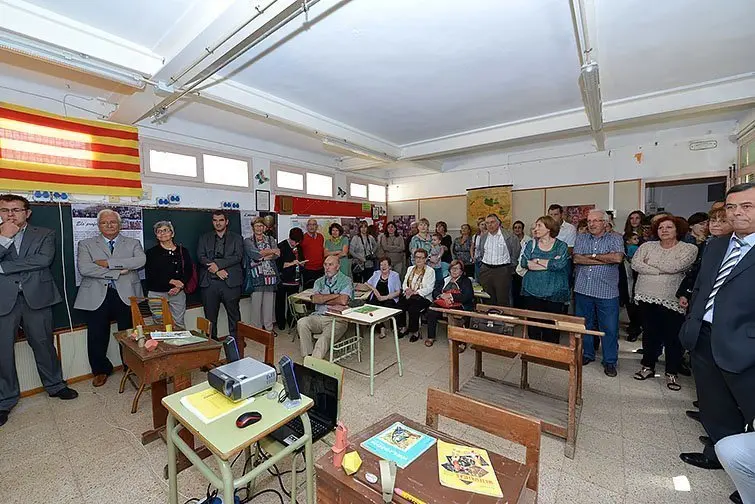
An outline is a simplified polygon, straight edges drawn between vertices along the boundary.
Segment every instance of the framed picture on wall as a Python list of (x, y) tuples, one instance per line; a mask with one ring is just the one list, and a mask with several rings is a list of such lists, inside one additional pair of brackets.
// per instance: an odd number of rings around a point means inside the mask
[(270, 191), (264, 190), (255, 190), (256, 204), (256, 210), (260, 212), (270, 212)]

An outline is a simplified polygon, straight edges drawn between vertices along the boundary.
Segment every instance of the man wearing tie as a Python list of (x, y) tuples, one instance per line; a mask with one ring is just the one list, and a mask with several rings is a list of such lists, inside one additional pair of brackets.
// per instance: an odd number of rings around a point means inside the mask
[(708, 469), (721, 469), (713, 445), (725, 437), (743, 432), (745, 424), (755, 418), (755, 313), (753, 298), (753, 286), (755, 282), (755, 252), (751, 251), (755, 243), (755, 183), (734, 185), (727, 193), (725, 212), (735, 232), (731, 235), (713, 239), (705, 249), (698, 277), (693, 290), (688, 317), (680, 332), (681, 342), (691, 353), (702, 423), (712, 442), (704, 447), (703, 453), (681, 453), (681, 459), (686, 463)]
[(55, 236), (52, 230), (28, 225), (27, 220), (32, 213), (27, 198), (10, 194), (2, 194), (0, 198), (0, 308), (0, 427), (7, 422), (9, 413), (19, 400), (20, 392), (15, 363), (15, 339), (19, 325), (23, 324), (26, 339), (32, 349), (41, 381), (50, 396), (66, 400), (74, 399), (78, 396), (77, 392), (69, 388), (63, 379), (61, 366), (53, 341), (53, 320), (51, 306), (62, 300), (49, 269), (55, 254)]
[(143, 297), (143, 292), (138, 272), (145, 264), (146, 258), (142, 245), (138, 240), (121, 235), (121, 216), (111, 209), (103, 209), (98, 213), (97, 218), (100, 235), (79, 241), (77, 256), (78, 268), (82, 278), (75, 302), (74, 307), (86, 312), (88, 357), (94, 378), (93, 385), (99, 387), (105, 384), (108, 378), (114, 367), (106, 355), (110, 339), (110, 327), (112, 319), (116, 321), (118, 330), (124, 330), (132, 327), (129, 297)]

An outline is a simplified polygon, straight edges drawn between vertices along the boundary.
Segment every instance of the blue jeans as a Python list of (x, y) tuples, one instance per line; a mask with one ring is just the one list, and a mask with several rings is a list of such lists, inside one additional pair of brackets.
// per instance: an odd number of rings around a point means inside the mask
[[(586, 328), (590, 330), (598, 330), (606, 333), (602, 340), (603, 365), (616, 365), (618, 358), (618, 331), (619, 309), (619, 298), (602, 299), (575, 293), (575, 316), (584, 317)], [(595, 360), (594, 336), (585, 335), (583, 339), (583, 356), (591, 360)]]
[(755, 433), (750, 432), (726, 437), (716, 443), (715, 450), (719, 460), (726, 472), (731, 478), (740, 494), (741, 499), (745, 503), (755, 502)]

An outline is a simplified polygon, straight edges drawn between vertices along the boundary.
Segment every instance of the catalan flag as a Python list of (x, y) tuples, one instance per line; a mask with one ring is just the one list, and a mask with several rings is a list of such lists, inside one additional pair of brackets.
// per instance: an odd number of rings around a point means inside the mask
[(0, 189), (27, 191), (39, 189), (72, 193), (120, 196), (141, 196), (142, 192), (137, 128), (99, 121), (68, 118), (36, 110), (0, 102)]

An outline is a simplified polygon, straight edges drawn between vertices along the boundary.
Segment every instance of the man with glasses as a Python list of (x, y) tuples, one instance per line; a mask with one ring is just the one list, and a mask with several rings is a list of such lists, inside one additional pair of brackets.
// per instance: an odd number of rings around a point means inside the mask
[(500, 218), (495, 214), (490, 214), (485, 218), (487, 233), (481, 236), (479, 248), (482, 259), (479, 276), (479, 281), (486, 293), (490, 295), (490, 305), (511, 306), (510, 295), (512, 279), (515, 269), (514, 265), (520, 256), (521, 248), (520, 240), (511, 232), (502, 228)]
[(7, 422), (9, 413), (19, 400), (20, 392), (15, 363), (15, 340), (18, 328), (22, 323), (26, 339), (32, 349), (40, 379), (49, 395), (65, 400), (75, 399), (78, 395), (76, 391), (69, 388), (63, 379), (61, 366), (53, 341), (53, 327), (52, 306), (62, 300), (49, 269), (55, 254), (55, 235), (52, 230), (29, 225), (27, 221), (32, 212), (26, 198), (10, 194), (2, 194), (0, 198), (0, 310), (0, 427)]
[(107, 356), (107, 351), (111, 336), (111, 321), (116, 320), (118, 330), (124, 330), (132, 327), (130, 308), (130, 296), (143, 297), (143, 292), (138, 272), (145, 265), (146, 257), (142, 246), (139, 240), (121, 235), (121, 216), (113, 209), (103, 209), (96, 214), (100, 235), (79, 241), (77, 256), (78, 268), (82, 278), (75, 302), (74, 307), (86, 312), (88, 356), (93, 376), (93, 387), (103, 386), (114, 368)]
[(206, 318), (211, 322), (211, 337), (217, 340), (217, 323), (221, 302), (227, 313), (229, 335), (235, 339), (236, 335), (237, 324), (241, 317), (239, 303), (244, 278), (242, 264), (244, 254), (243, 239), (240, 235), (228, 230), (229, 220), (223, 211), (217, 210), (212, 213), (213, 230), (201, 236), (198, 243), (197, 253), (199, 268), (199, 284), (201, 288), (202, 301)]
[[(623, 262), (624, 250), (623, 238), (619, 235), (608, 231), (609, 216), (602, 210), (591, 210), (588, 215), (588, 233), (577, 235), (573, 258), (576, 269), (575, 288), (575, 315), (585, 319), (587, 329), (603, 331), (603, 363), (605, 375), (612, 377), (617, 377), (619, 304), (619, 265)], [(585, 336), (583, 346), (583, 366), (594, 361), (596, 353), (593, 336)]]
[[(310, 355), (316, 358), (324, 359), (329, 350), (331, 325), (334, 319), (325, 315), (329, 306), (346, 306), (353, 295), (353, 282), (349, 277), (340, 271), (340, 263), (337, 256), (328, 256), (324, 262), (324, 276), (315, 281), (311, 300), (315, 305), (315, 313), (297, 321), (297, 329), (300, 339), (300, 350), (303, 357)], [(339, 341), (348, 328), (348, 322), (335, 318), (335, 332), (334, 341)], [(317, 342), (313, 344), (314, 335), (318, 335)]]

